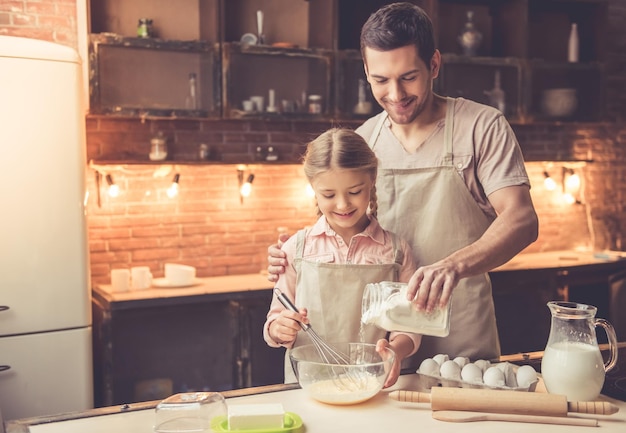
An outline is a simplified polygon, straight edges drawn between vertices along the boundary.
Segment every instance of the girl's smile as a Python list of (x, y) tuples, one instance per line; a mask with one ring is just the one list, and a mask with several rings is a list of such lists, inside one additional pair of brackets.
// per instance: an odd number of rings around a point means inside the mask
[(325, 216), (330, 227), (348, 244), (353, 236), (363, 231), (369, 223), (367, 212), (370, 201), (373, 182), (371, 175), (365, 171), (357, 169), (332, 169), (315, 176), (311, 183), (316, 195), (319, 209)]

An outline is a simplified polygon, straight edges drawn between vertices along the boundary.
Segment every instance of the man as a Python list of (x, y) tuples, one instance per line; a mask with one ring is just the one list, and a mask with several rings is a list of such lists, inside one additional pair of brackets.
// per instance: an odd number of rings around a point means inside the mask
[[(529, 183), (518, 142), (503, 114), (494, 108), (460, 98), (446, 98), (435, 94), (432, 88), (441, 66), (441, 53), (435, 49), (432, 22), (422, 9), (410, 3), (387, 4), (370, 16), (361, 31), (361, 49), (367, 78), (374, 96), (384, 111), (365, 122), (357, 131), (369, 142), (380, 161), (377, 186), (379, 219), (382, 227), (398, 234), (409, 241), (419, 267), (409, 282), (409, 298), (414, 300), (416, 308), (430, 311), (451, 302), (451, 330), (448, 338), (424, 337), (416, 359), (423, 359), (440, 353), (477, 359), (491, 359), (500, 355), (494, 308), (488, 271), (508, 261), (537, 238), (538, 222), (529, 191)], [(268, 248), (270, 281), (275, 281), (285, 264), (277, 244)]]

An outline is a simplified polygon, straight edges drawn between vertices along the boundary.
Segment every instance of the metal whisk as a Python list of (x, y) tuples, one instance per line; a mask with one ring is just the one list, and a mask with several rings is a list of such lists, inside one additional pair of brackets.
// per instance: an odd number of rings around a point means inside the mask
[[(351, 364), (350, 357), (346, 354), (338, 350), (328, 343), (313, 329), (311, 325), (300, 322), (301, 327), (310, 337), (316, 350), (322, 359), (326, 364), (337, 365), (339, 369), (343, 370), (342, 374), (336, 373), (335, 367), (332, 367), (334, 374), (333, 380), (338, 387), (347, 390), (357, 390), (363, 387), (366, 378), (359, 374), (357, 374), (350, 369), (342, 366), (347, 366)], [(278, 288), (274, 288), (274, 292), (280, 302), (288, 309), (294, 312), (298, 312), (297, 308)], [(348, 378), (349, 384), (344, 383), (341, 378)]]

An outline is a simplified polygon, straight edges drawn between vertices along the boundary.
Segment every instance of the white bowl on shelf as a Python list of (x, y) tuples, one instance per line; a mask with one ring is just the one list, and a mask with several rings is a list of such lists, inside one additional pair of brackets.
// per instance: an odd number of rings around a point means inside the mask
[(543, 112), (546, 116), (556, 118), (563, 118), (572, 116), (575, 112), (578, 105), (577, 90), (574, 88), (555, 88), (551, 89), (543, 90), (541, 103)]

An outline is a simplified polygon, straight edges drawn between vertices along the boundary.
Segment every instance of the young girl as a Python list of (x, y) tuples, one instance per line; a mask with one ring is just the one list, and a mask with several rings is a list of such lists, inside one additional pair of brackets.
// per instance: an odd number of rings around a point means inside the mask
[[(365, 284), (383, 281), (407, 282), (417, 268), (407, 243), (390, 232), (383, 230), (376, 220), (377, 207), (375, 185), (378, 159), (362, 137), (351, 130), (337, 128), (326, 131), (308, 145), (304, 160), (304, 172), (314, 190), (320, 217), (313, 227), (300, 231), (283, 244), (289, 265), (275, 286), (301, 310), (297, 314), (285, 308), (276, 297), (273, 298), (264, 328), (264, 338), (269, 346), (291, 348), (312, 342), (298, 322), (311, 323), (316, 332), (327, 342), (360, 342), (362, 334), (366, 343), (376, 343), (379, 353), (391, 348), (396, 354), (394, 365), (384, 387), (393, 386), (399, 375), (402, 360), (417, 351), (422, 337), (416, 334), (392, 332), (386, 341), (385, 331), (370, 325), (365, 326), (361, 335), (361, 303)], [(285, 361), (285, 383), (296, 382), (287, 354)]]

